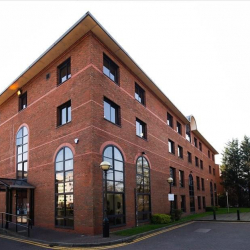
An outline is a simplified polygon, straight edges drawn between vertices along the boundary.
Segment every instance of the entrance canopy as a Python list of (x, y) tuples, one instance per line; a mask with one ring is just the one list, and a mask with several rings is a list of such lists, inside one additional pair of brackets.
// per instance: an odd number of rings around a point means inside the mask
[(6, 190), (6, 188), (11, 189), (35, 189), (35, 187), (31, 185), (24, 180), (13, 179), (1, 178), (0, 179), (0, 192), (3, 191), (5, 192)]

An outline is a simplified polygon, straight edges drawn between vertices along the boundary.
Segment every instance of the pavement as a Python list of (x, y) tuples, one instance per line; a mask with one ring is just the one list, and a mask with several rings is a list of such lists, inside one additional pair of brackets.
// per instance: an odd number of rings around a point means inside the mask
[[(125, 243), (133, 242), (137, 239), (147, 237), (147, 235), (154, 234), (158, 232), (164, 232), (164, 230), (168, 230), (177, 226), (179, 224), (174, 224), (176, 225), (169, 226), (148, 232), (128, 237), (122, 236), (118, 236), (110, 232), (110, 238), (105, 238), (101, 235), (89, 236), (91, 235), (85, 235), (68, 232), (58, 231), (50, 229), (38, 227), (33, 227), (30, 231), (30, 238), (27, 237), (27, 231), (23, 230), (17, 234), (15, 231), (15, 226), (11, 224), (9, 230), (1, 229), (0, 227), (0, 233), (5, 235), (12, 236), (23, 239), (27, 239), (52, 246), (78, 247), (95, 247), (102, 246), (115, 245)], [(231, 214), (224, 214), (216, 215), (217, 222), (237, 222), (237, 216), (236, 212)], [(249, 222), (250, 226), (250, 213), (241, 213), (240, 216), (241, 222)], [(213, 215), (197, 219), (196, 221), (214, 221)], [(180, 223), (179, 225), (185, 225), (185, 223)]]

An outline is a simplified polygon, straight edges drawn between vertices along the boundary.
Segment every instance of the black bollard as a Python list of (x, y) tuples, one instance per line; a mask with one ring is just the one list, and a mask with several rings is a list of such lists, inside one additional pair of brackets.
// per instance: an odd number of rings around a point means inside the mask
[(215, 210), (213, 210), (213, 215), (215, 221), (216, 219), (216, 214)]
[(240, 220), (240, 212), (241, 211), (237, 210), (237, 220)]

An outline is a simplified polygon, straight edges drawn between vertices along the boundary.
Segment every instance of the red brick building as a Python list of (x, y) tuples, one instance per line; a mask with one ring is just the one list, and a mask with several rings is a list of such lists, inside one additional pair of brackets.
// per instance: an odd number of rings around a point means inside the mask
[(1, 140), (0, 157), (0, 211), (26, 216), (28, 214), (37, 226), (68, 229), (85, 234), (96, 234), (101, 232), (103, 216), (103, 174), (99, 166), (103, 160), (110, 162), (112, 167), (108, 174), (108, 194), (107, 208), (111, 226), (130, 227), (149, 220), (151, 213), (170, 213), (170, 204), (168, 200), (169, 186), (167, 180), (171, 175), (174, 180), (172, 191), (175, 196), (174, 207), (180, 209), (187, 213), (204, 211), (205, 206), (216, 205), (216, 177), (219, 173), (218, 168), (214, 161), (214, 156), (217, 152), (198, 130), (193, 116), (185, 117), (94, 18), (88, 12), (11, 84), (0, 96), (0, 136)]

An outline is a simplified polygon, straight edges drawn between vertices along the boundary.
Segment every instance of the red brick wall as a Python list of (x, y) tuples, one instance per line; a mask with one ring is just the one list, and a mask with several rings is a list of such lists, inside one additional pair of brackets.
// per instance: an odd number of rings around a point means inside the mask
[[(178, 194), (178, 207), (180, 208), (180, 195), (186, 195), (186, 201), (187, 213), (189, 213), (188, 177), (191, 171), (194, 179), (195, 196), (206, 196), (206, 205), (210, 205), (209, 183), (211, 180), (216, 181), (216, 177), (208, 173), (208, 166), (216, 167), (214, 162), (207, 157), (207, 148), (204, 144), (202, 153), (184, 138), (184, 124), (182, 124), (183, 137), (176, 132), (176, 120), (180, 121), (136, 76), (90, 33), (40, 73), (22, 89), (28, 92), (28, 108), (18, 113), (18, 97), (14, 95), (0, 107), (0, 136), (1, 140), (0, 155), (0, 178), (16, 178), (15, 136), (22, 124), (27, 124), (29, 131), (29, 161), (28, 182), (36, 187), (35, 192), (35, 225), (54, 228), (55, 193), (54, 182), (54, 165), (55, 155), (63, 145), (68, 145), (74, 150), (74, 196), (75, 232), (86, 234), (100, 233), (102, 226), (102, 173), (99, 167), (102, 157), (101, 147), (107, 142), (114, 143), (122, 150), (125, 161), (125, 172), (126, 226), (130, 227), (135, 225), (135, 214), (134, 189), (136, 185), (136, 170), (135, 166), (136, 158), (144, 151), (150, 163), (151, 173), (151, 197), (152, 213), (169, 213), (170, 205), (167, 198), (169, 187), (167, 181), (170, 166), (176, 168), (177, 186), (173, 188), (173, 193)], [(117, 126), (103, 119), (103, 99), (104, 95), (121, 107), (121, 126)], [(103, 61), (104, 52), (119, 66), (120, 76), (119, 87), (102, 73)], [(72, 122), (61, 127), (57, 128), (57, 107), (71, 99), (72, 106)], [(72, 78), (57, 87), (57, 66), (71, 56), (71, 70)], [(136, 116), (147, 124), (147, 141), (136, 136), (135, 122)], [(134, 98), (134, 84), (135, 80), (146, 92), (146, 107), (137, 102)], [(178, 180), (178, 170), (183, 170), (185, 174), (185, 188), (180, 188)], [(197, 191), (196, 176), (205, 179), (205, 191)], [(166, 125), (166, 115), (168, 111), (174, 116), (174, 130)], [(175, 142), (175, 156), (168, 152), (168, 138)], [(195, 167), (195, 156), (203, 160), (204, 170)], [(178, 159), (177, 154), (177, 144), (183, 147), (184, 159)], [(187, 160), (187, 150), (192, 153), (193, 163), (189, 164)], [(48, 72), (51, 76), (47, 82), (45, 77)], [(79, 144), (74, 143), (74, 138), (79, 138)], [(197, 202), (196, 198), (196, 211), (199, 212)], [(0, 195), (0, 205), (4, 202)]]

